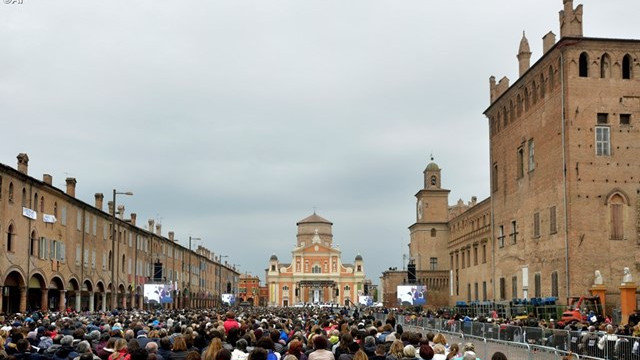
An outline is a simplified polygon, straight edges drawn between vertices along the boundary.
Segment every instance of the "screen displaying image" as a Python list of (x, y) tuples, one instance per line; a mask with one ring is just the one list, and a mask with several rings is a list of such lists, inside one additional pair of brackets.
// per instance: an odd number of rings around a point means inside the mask
[(427, 296), (427, 287), (424, 285), (399, 285), (397, 288), (397, 294), (398, 302), (397, 300), (399, 306), (426, 305)]
[(226, 305), (231, 306), (235, 305), (235, 295), (233, 294), (222, 294), (222, 303)]
[(367, 295), (360, 295), (358, 299), (359, 304), (365, 306), (373, 306), (373, 296)]
[(143, 288), (144, 296), (144, 302), (150, 304), (159, 304), (172, 303), (171, 289), (171, 285), (167, 284), (144, 284), (144, 290)]

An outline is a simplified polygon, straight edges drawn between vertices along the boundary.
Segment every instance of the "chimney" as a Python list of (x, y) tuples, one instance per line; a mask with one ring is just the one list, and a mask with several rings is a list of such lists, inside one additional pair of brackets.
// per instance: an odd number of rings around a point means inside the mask
[(169, 231), (168, 233), (168, 237), (171, 242), (175, 241), (174, 240), (174, 233), (173, 231)]
[(523, 35), (520, 42), (518, 54), (517, 56), (519, 64), (519, 76), (521, 77), (530, 67), (530, 60), (532, 53), (531, 53), (529, 44), (524, 32), (523, 30)]
[(43, 182), (48, 185), (52, 186), (52, 175), (48, 174), (43, 174)]
[(76, 184), (77, 182), (75, 178), (69, 177), (67, 178), (66, 179), (66, 191), (67, 195), (72, 196), (70, 197), (75, 197), (75, 192)]
[(120, 219), (124, 219), (125, 207), (124, 205), (118, 205), (118, 214)]
[(25, 153), (19, 153), (17, 157), (18, 161), (17, 166), (17, 170), (22, 173), (24, 174), (28, 174), (28, 166), (29, 158), (27, 154)]
[(556, 42), (556, 38), (555, 34), (551, 31), (550, 32), (546, 34), (543, 38), (543, 54), (545, 54), (554, 46)]
[(156, 231), (156, 235), (160, 236), (162, 235), (161, 232), (161, 226), (163, 226), (159, 223), (155, 225)]
[(130, 216), (130, 221), (133, 226), (137, 226), (136, 225), (137, 214), (135, 213), (131, 213)]
[(95, 208), (102, 211), (103, 205), (104, 195), (101, 193), (95, 193), (94, 198), (95, 196)]
[(148, 230), (149, 232), (153, 232), (154, 230), (154, 225), (155, 221), (153, 219), (149, 219), (148, 222)]
[(111, 216), (114, 216), (114, 206), (113, 201), (108, 201), (108, 211)]
[(560, 37), (582, 37), (583, 35), (582, 21), (583, 9), (583, 5), (578, 5), (574, 10), (573, 5), (573, 0), (563, 0), (564, 6), (564, 10), (559, 11), (560, 25)]
[(493, 103), (493, 102), (496, 97), (496, 81), (494, 76), (490, 76), (489, 80), (490, 82), (490, 102)]

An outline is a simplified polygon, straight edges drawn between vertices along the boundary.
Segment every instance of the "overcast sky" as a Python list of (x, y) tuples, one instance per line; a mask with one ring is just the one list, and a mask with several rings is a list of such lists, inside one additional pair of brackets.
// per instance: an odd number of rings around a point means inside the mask
[[(377, 283), (382, 271), (391, 267), (401, 268), (409, 239), (408, 227), (415, 221), (415, 194), (422, 186), (422, 173), (432, 153), (443, 172), (442, 186), (451, 190), (449, 202), (489, 196), (488, 124), (482, 113), (489, 105), (489, 76), (517, 78), (517, 50), (524, 29), (533, 51), (532, 64), (541, 56), (542, 37), (550, 30), (559, 36), (558, 14), (562, 0), (417, 1), (301, 0), (284, 1), (88, 0), (22, 0), (22, 4), (10, 4), (0, 3), (0, 118), (2, 122), (0, 162), (16, 167), (16, 154), (26, 151), (30, 158), (29, 174), (41, 180), (43, 173), (53, 174), (55, 186), (64, 189), (66, 176), (77, 178), (77, 197), (92, 205), (95, 192), (102, 192), (110, 200), (113, 187), (136, 195), (119, 199), (144, 227), (150, 217), (162, 223), (164, 235), (171, 229), (186, 247), (189, 235), (203, 239), (202, 244), (262, 280), (271, 253), (288, 263), (296, 240), (296, 222), (315, 211), (333, 222), (334, 243), (340, 245), (344, 262), (351, 263), (358, 252), (364, 257), (367, 276)], [(584, 35), (594, 37), (640, 38), (637, 22), (640, 6), (637, 0), (584, 0)]]

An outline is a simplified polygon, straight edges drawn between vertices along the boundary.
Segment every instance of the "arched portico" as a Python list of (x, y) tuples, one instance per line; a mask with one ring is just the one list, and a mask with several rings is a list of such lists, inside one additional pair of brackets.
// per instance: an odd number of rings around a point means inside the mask
[[(17, 270), (11, 270), (5, 278), (2, 289), (2, 312), (7, 313), (26, 312), (26, 286), (24, 276)], [(19, 301), (14, 300), (19, 298)]]
[(48, 300), (47, 293), (48, 291), (45, 280), (42, 274), (38, 273), (34, 273), (29, 280), (28, 284), (27, 293), (27, 311), (31, 312), (37, 310), (46, 310), (48, 307)]
[(80, 286), (77, 279), (72, 277), (69, 281), (67, 286), (66, 297), (66, 309), (72, 309), (79, 312), (81, 310), (80, 305), (81, 307), (81, 299)]
[(94, 311), (94, 288), (92, 282), (88, 279), (82, 282), (81, 297), (81, 309), (90, 311)]
[(62, 311), (65, 309), (66, 303), (65, 305), (66, 300), (64, 282), (62, 278), (58, 276), (54, 276), (49, 282), (48, 291), (48, 308), (53, 311)]

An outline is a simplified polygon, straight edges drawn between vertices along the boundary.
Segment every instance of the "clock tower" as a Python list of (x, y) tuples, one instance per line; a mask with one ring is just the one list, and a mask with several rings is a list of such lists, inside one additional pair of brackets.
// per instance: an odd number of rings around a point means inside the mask
[(424, 187), (415, 195), (417, 199), (416, 208), (416, 222), (409, 227), (410, 233), (410, 242), (409, 247), (411, 259), (415, 262), (417, 270), (441, 270), (448, 269), (446, 252), (447, 241), (449, 237), (448, 222), (448, 197), (450, 190), (441, 188), (441, 169), (432, 159), (423, 172)]

